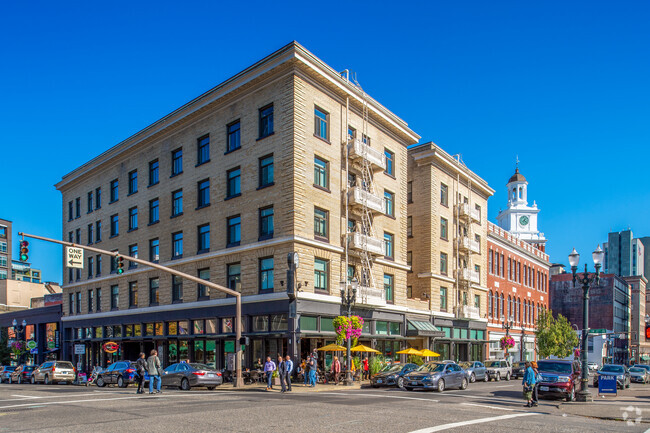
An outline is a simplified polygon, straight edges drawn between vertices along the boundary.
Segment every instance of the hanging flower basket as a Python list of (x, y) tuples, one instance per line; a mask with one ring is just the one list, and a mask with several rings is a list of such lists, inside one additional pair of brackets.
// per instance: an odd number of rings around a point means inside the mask
[(356, 345), (359, 337), (360, 337), (364, 322), (363, 318), (354, 315), (349, 318), (345, 316), (339, 316), (333, 319), (333, 324), (337, 337), (337, 344), (341, 344), (350, 339), (352, 346)]
[(11, 343), (11, 350), (14, 355), (16, 359), (22, 355), (22, 354), (25, 350), (26, 346), (24, 342), (22, 341), (15, 341)]
[(511, 337), (509, 336), (505, 337), (505, 336), (500, 339), (500, 343), (501, 349), (505, 350), (513, 348), (515, 345), (515, 340)]

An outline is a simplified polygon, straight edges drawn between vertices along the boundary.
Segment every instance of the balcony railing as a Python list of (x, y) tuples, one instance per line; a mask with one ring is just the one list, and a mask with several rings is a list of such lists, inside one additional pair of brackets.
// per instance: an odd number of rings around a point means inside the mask
[(384, 213), (384, 205), (383, 198), (364, 190), (359, 187), (352, 187), (348, 192), (349, 201), (351, 205), (360, 206), (365, 206), (375, 212), (380, 213)]
[(468, 203), (462, 203), (458, 205), (459, 213), (460, 218), (467, 218), (472, 220), (479, 223), (481, 218), (480, 211), (474, 208), (471, 208)]
[(378, 150), (372, 148), (361, 140), (358, 139), (349, 140), (348, 147), (349, 156), (354, 159), (359, 158), (365, 159), (378, 169), (385, 170), (386, 168), (386, 157), (384, 153)]
[(356, 302), (363, 305), (386, 306), (385, 291), (383, 290), (371, 287), (364, 287), (362, 286), (358, 289)]
[(462, 281), (478, 284), (480, 283), (480, 276), (478, 272), (474, 270), (464, 268), (459, 270), (459, 279)]
[(464, 319), (476, 320), (480, 319), (480, 310), (478, 307), (466, 305), (462, 305), (458, 307), (458, 317)]
[(360, 250), (364, 249), (364, 245), (370, 253), (378, 255), (384, 255), (384, 244), (383, 240), (379, 239), (366, 235), (356, 232), (348, 234), (348, 247), (352, 249)]
[(471, 239), (468, 237), (463, 237), (460, 239), (459, 246), (460, 250), (467, 251), (469, 251), (473, 253), (480, 254), (480, 244), (477, 240), (473, 239)]

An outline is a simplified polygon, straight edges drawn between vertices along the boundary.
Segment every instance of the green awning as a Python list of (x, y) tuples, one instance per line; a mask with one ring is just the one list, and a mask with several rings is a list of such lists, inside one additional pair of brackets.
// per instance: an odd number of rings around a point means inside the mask
[(408, 336), (420, 336), (437, 337), (441, 337), (446, 334), (431, 323), (427, 321), (411, 320), (407, 320), (408, 324), (406, 334)]

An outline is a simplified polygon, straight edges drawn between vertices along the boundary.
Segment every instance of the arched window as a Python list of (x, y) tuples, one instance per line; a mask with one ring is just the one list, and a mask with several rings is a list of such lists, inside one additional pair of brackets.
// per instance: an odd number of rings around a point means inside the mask
[(528, 304), (526, 300), (524, 300), (524, 323), (527, 323), (528, 319)]
[(501, 314), (503, 317), (504, 313), (504, 297), (503, 292), (500, 296), (501, 310)]
[(521, 300), (522, 299), (518, 298), (517, 303), (517, 311), (516, 315), (517, 317), (517, 321), (520, 325), (521, 323)]
[(509, 294), (508, 299), (507, 308), (506, 319), (507, 320), (509, 320), (511, 313), (511, 297)]
[(496, 298), (495, 301), (496, 302), (495, 309), (495, 317), (497, 321), (499, 320), (500, 316), (500, 309), (499, 298), (499, 294), (497, 293), (495, 293), (494, 297)]
[(522, 197), (522, 192), (523, 188), (521, 187), (517, 188), (519, 189), (519, 199), (523, 198)]
[(493, 292), (489, 291), (488, 296), (488, 317), (492, 318), (492, 293)]

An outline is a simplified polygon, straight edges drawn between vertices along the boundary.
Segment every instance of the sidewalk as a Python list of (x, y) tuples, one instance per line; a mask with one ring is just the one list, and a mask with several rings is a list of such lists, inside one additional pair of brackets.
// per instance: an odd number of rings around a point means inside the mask
[(593, 395), (594, 401), (589, 403), (573, 402), (564, 402), (559, 405), (559, 409), (564, 413), (571, 415), (580, 416), (610, 420), (627, 421), (630, 425), (642, 423), (650, 423), (650, 387), (646, 388), (628, 389), (619, 392), (618, 396), (614, 397), (598, 397), (597, 390), (591, 390)]
[[(363, 385), (359, 382), (354, 382), (352, 386), (325, 384), (318, 384), (314, 387), (305, 386), (301, 383), (292, 384), (292, 393), (309, 393), (341, 391), (360, 390), (364, 386), (369, 386), (367, 383)], [(266, 390), (266, 384), (259, 384), (245, 385), (244, 387), (240, 388), (233, 387), (231, 383), (227, 383), (218, 387), (217, 390), (222, 391), (235, 391), (240, 392), (244, 391), (249, 392), (270, 392), (281, 393), (281, 385), (274, 385), (272, 390)]]

